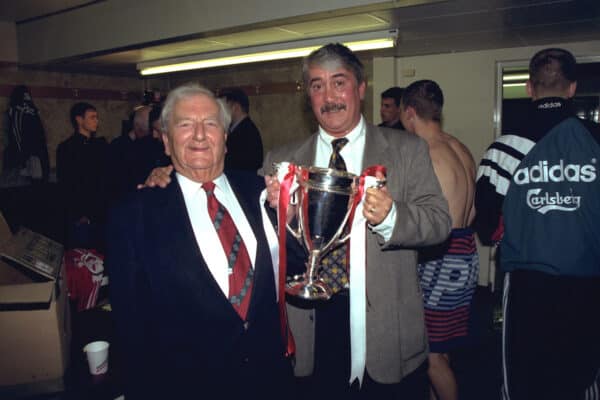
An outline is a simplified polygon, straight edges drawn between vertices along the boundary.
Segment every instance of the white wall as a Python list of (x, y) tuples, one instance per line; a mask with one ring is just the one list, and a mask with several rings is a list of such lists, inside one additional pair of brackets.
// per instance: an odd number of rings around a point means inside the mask
[[(400, 58), (396, 59), (395, 65), (387, 58), (374, 59), (374, 81), (390, 82), (390, 76), (396, 76), (396, 85), (404, 87), (414, 81), (422, 79), (431, 79), (437, 82), (443, 90), (445, 100), (443, 116), (444, 129), (455, 136), (468, 146), (477, 162), (494, 138), (494, 110), (496, 106), (496, 63), (522, 60), (526, 66), (530, 57), (538, 50), (549, 47), (560, 47), (570, 50), (577, 57), (600, 56), (600, 41), (589, 42), (565, 43), (533, 47), (524, 47), (457, 53), (440, 54)], [(489, 271), (489, 248), (480, 248), (482, 271), (480, 275), (480, 284), (486, 284), (493, 276), (493, 271)], [(379, 116), (379, 95), (381, 90), (373, 91), (373, 115)], [(411, 74), (414, 69), (414, 76), (406, 77)], [(377, 116), (374, 122), (380, 122)]]

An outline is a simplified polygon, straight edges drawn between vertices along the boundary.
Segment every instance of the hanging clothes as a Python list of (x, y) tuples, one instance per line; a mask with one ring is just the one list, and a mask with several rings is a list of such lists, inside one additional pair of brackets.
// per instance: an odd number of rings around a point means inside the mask
[(9, 137), (8, 144), (4, 152), (3, 171), (18, 169), (21, 176), (22, 175), (33, 179), (47, 181), (49, 172), (49, 161), (45, 133), (39, 112), (33, 102), (29, 89), (22, 84), (14, 88), (11, 94), (8, 112), (8, 119)]

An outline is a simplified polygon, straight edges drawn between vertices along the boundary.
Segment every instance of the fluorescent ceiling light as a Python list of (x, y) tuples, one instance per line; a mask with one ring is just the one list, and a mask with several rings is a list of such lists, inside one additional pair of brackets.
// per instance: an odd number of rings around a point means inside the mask
[(526, 85), (527, 84), (523, 82), (521, 83), (503, 83), (503, 87), (507, 88), (508, 87), (525, 87)]
[(517, 74), (505, 74), (503, 77), (503, 82), (522, 81), (529, 79), (529, 74), (527, 73), (521, 73)]
[(397, 30), (385, 30), (387, 31), (370, 32), (334, 37), (329, 37), (259, 46), (213, 52), (162, 60), (139, 63), (137, 67), (142, 75), (149, 75), (190, 70), (232, 65), (237, 64), (305, 57), (316, 49), (327, 43), (338, 42), (343, 43), (355, 52), (359, 51), (389, 48), (394, 46), (397, 35)]

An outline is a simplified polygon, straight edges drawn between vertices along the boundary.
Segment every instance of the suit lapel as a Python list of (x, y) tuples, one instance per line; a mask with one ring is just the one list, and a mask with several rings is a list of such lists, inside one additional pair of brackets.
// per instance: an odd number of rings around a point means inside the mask
[(316, 148), (318, 137), (318, 133), (311, 135), (308, 141), (304, 141), (303, 143), (292, 156), (292, 158), (288, 161), (295, 164), (309, 166), (313, 166), (315, 163), (316, 152)]
[(257, 241), (257, 251), (254, 266), (254, 279), (251, 299), (247, 317), (248, 320), (252, 320), (257, 305), (263, 303), (263, 296), (272, 296), (272, 302), (275, 302), (274, 279), (272, 264), (269, 251), (269, 247), (264, 232), (259, 200), (260, 193), (256, 190), (250, 190), (246, 187), (241, 187), (238, 181), (234, 175), (228, 174), (228, 180), (245, 215)]
[(183, 306), (192, 307), (199, 307), (206, 311), (225, 318), (237, 317), (237, 314), (220, 288), (209, 269), (201, 253), (194, 235), (181, 190), (174, 175), (172, 175), (173, 183), (162, 189), (157, 193), (156, 200), (147, 210), (145, 217), (150, 231), (154, 237), (151, 241), (151, 245), (161, 249), (160, 253), (166, 259), (160, 260), (159, 265), (165, 265), (173, 269), (167, 272), (168, 279), (174, 282), (174, 288), (189, 289), (188, 295), (195, 299), (194, 303)]
[(387, 140), (380, 130), (371, 124), (366, 124), (366, 136), (362, 170), (374, 165), (382, 165), (388, 167), (394, 164), (393, 162), (394, 158), (400, 156), (392, 154), (391, 155), (390, 146)]

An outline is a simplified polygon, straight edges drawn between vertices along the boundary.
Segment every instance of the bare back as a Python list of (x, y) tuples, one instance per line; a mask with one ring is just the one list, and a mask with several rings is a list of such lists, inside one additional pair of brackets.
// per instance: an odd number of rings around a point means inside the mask
[(430, 155), (436, 175), (440, 183), (442, 191), (448, 202), (452, 221), (452, 228), (463, 228), (469, 226), (475, 216), (474, 203), (475, 179), (476, 175), (475, 162), (468, 148), (458, 140), (445, 132), (442, 132), (428, 141)]

